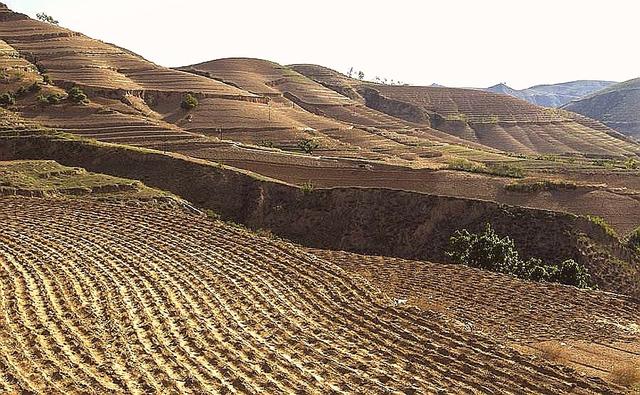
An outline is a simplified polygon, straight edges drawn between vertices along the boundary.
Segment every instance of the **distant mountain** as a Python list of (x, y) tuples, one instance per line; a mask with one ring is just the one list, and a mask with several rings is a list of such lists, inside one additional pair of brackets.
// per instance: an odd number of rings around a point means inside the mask
[(485, 89), (484, 90), (489, 92), (505, 94), (519, 98), (540, 106), (549, 107), (560, 107), (574, 100), (580, 99), (586, 96), (615, 84), (615, 82), (609, 81), (587, 80), (575, 81), (557, 84), (539, 85), (533, 86), (529, 88), (518, 90), (512, 88), (503, 83), (498, 84)]
[(640, 78), (630, 80), (616, 84), (594, 93), (581, 99), (569, 103), (562, 108), (590, 117), (597, 120), (622, 133), (636, 138), (640, 138)]

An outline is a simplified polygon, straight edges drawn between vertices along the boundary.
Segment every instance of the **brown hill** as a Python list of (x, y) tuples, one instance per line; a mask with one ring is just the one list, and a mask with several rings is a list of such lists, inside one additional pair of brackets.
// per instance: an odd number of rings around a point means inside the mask
[(402, 393), (471, 392), (521, 393), (525, 392), (622, 393), (622, 388), (559, 366), (525, 356), (483, 335), (462, 330), (439, 318), (396, 307), (373, 287), (333, 264), (288, 244), (268, 240), (219, 222), (173, 212), (132, 207), (124, 207), (90, 201), (68, 201), (25, 198), (1, 198), (0, 261), (4, 275), (0, 279), (4, 319), (0, 321), (0, 386), (3, 391), (47, 393), (99, 392), (260, 393), (292, 392), (325, 393), (335, 392)]
[[(218, 163), (225, 163), (300, 185), (306, 182), (319, 187), (348, 186), (385, 187), (444, 195), (486, 199), (509, 204), (605, 217), (621, 234), (626, 234), (640, 225), (640, 203), (636, 197), (640, 188), (635, 172), (626, 168), (625, 161), (605, 161), (576, 157), (514, 157), (433, 128), (418, 119), (412, 122), (368, 108), (355, 90), (338, 93), (289, 68), (266, 61), (242, 58), (217, 60), (186, 68), (190, 73), (162, 68), (118, 47), (102, 43), (59, 27), (35, 21), (6, 9), (1, 9), (0, 30), (7, 41), (0, 52), (0, 65), (6, 78), (0, 82), (0, 93), (27, 90), (11, 108), (24, 117), (54, 128), (107, 142), (127, 144), (178, 153)], [(428, 169), (448, 167), (461, 158), (474, 162), (465, 168), (475, 169), (478, 163), (501, 164), (526, 170), (532, 178), (568, 179), (579, 184), (608, 184), (597, 188), (558, 189), (516, 193), (504, 190), (511, 180), (496, 175), (445, 170), (435, 172)], [(89, 96), (89, 104), (80, 105), (63, 100), (58, 104), (42, 104), (37, 96), (65, 95), (64, 88), (72, 84), (81, 85)], [(135, 70), (147, 70), (158, 83), (141, 91), (119, 89), (118, 82), (124, 78), (133, 81), (139, 73)], [(89, 85), (82, 73), (104, 68), (123, 75), (112, 80), (103, 79)], [(189, 112), (180, 108), (181, 98), (190, 90), (200, 99), (200, 105)], [(571, 114), (575, 122), (605, 135), (608, 129), (593, 120)], [(308, 139), (319, 145), (310, 155), (301, 155), (300, 143)], [(41, 84), (41, 92), (27, 92), (34, 82)], [(179, 89), (170, 80), (162, 80), (169, 75), (180, 80)], [(53, 78), (53, 84), (42, 84), (45, 75)], [(327, 70), (341, 82), (345, 77)], [(416, 108), (399, 102), (398, 108)], [(83, 58), (82, 65), (74, 60), (77, 55)], [(619, 141), (622, 150), (629, 142)]]
[[(17, 106), (25, 116), (36, 119), (45, 124), (103, 140), (147, 146), (179, 151), (189, 142), (200, 146), (210, 140), (201, 138), (208, 136), (297, 150), (299, 142), (314, 139), (319, 146), (318, 150), (328, 155), (364, 158), (400, 162), (438, 156), (442, 153), (423, 146), (434, 144), (418, 144), (416, 137), (380, 130), (366, 130), (306, 111), (289, 99), (276, 100), (265, 83), (255, 94), (231, 85), (251, 88), (251, 84), (225, 83), (196, 74), (163, 68), (123, 49), (50, 24), (35, 21), (4, 8), (0, 10), (0, 29), (7, 55), (2, 66), (9, 71), (11, 83), (1, 87), (4, 92), (16, 92), (18, 88), (28, 88), (34, 82), (43, 81), (46, 75), (53, 84), (44, 86), (42, 95), (63, 94), (61, 89), (79, 85), (89, 96), (92, 104), (82, 109), (62, 103), (58, 105), (40, 105), (33, 94), (19, 100)], [(404, 125), (399, 120), (357, 104), (352, 111), (336, 105), (345, 118), (357, 118), (367, 125)], [(318, 84), (299, 75), (299, 79), (310, 85), (296, 91), (301, 103), (308, 101), (316, 105)], [(188, 113), (180, 107), (180, 101), (186, 92), (191, 92), (200, 100), (200, 106)], [(351, 101), (323, 87), (326, 102)], [(462, 148), (457, 150), (459, 155), (495, 157)], [(453, 139), (444, 133), (437, 132), (436, 141)], [(185, 130), (197, 132), (199, 138), (180, 132), (175, 125)], [(19, 59), (28, 71), (14, 68), (15, 59)], [(282, 83), (287, 87), (295, 83)]]
[(459, 229), (480, 230), (490, 222), (500, 234), (512, 236), (524, 257), (537, 257), (549, 262), (573, 259), (587, 267), (600, 288), (631, 295), (640, 295), (638, 261), (638, 255), (597, 222), (570, 214), (503, 205), (487, 201), (440, 196), (381, 188), (301, 188), (243, 170), (175, 154), (96, 142), (69, 137), (52, 131), (41, 130), (32, 125), (21, 128), (9, 125), (0, 135), (0, 157), (8, 159), (52, 159), (68, 166), (76, 166), (117, 176), (141, 180), (150, 186), (169, 191), (189, 200), (201, 207), (221, 213), (226, 218), (259, 229), (270, 229), (274, 233), (309, 246), (440, 261), (447, 260), (444, 252), (448, 246), (450, 236)]
[[(625, 297), (558, 286), (531, 283), (463, 267), (359, 256), (340, 252), (313, 250), (310, 254), (285, 241), (260, 237), (241, 229), (181, 211), (126, 204), (114, 205), (78, 197), (71, 199), (1, 197), (0, 262), (8, 276), (1, 276), (6, 320), (1, 320), (0, 387), (3, 391), (67, 393), (89, 388), (95, 391), (151, 391), (173, 389), (180, 392), (262, 392), (304, 387), (313, 392), (335, 387), (347, 392), (355, 390), (417, 392), (478, 390), (507, 393), (529, 391), (621, 393), (624, 389), (611, 384), (613, 376), (587, 370), (587, 375), (602, 375), (606, 382), (557, 365), (566, 361), (528, 357), (513, 349), (539, 348), (538, 339), (561, 339), (566, 342), (583, 339), (631, 350), (638, 336), (632, 331), (638, 319), (636, 302)], [(68, 172), (51, 162), (15, 162), (10, 165), (13, 175), (50, 174), (43, 182), (55, 184), (59, 175), (68, 181), (86, 185), (86, 172)], [(476, 292), (475, 287), (488, 284), (500, 285), (490, 293)], [(91, 182), (97, 185), (110, 177), (94, 175)], [(534, 301), (533, 311), (519, 310)], [(398, 299), (403, 297), (411, 298), (405, 307)]]
[(124, 92), (140, 95), (152, 95), (158, 91), (183, 93), (186, 89), (208, 96), (238, 99), (257, 99), (256, 96), (219, 82), (158, 66), (129, 51), (98, 41), (56, 25), (33, 20), (24, 15), (12, 12), (3, 4), (0, 8), (0, 37), (20, 54), (24, 58), (48, 74), (56, 85), (67, 86), (72, 84), (81, 86), (90, 91), (101, 91), (116, 96)]
[(313, 254), (337, 264), (346, 270), (360, 275), (398, 301), (444, 318), (456, 325), (472, 332), (484, 333), (507, 342), (528, 353), (539, 355), (607, 379), (614, 379), (616, 367), (636, 365), (640, 363), (640, 306), (636, 300), (618, 295), (597, 291), (585, 292), (572, 287), (523, 281), (512, 277), (461, 266), (374, 256), (369, 256), (329, 250), (310, 250)]
[(478, 90), (436, 87), (405, 86), (378, 84), (353, 79), (332, 70), (317, 65), (292, 65), (291, 68), (328, 87), (362, 102), (372, 108), (409, 121), (422, 123), (462, 138), (504, 151), (528, 154), (552, 154), (582, 153), (604, 155), (637, 155), (640, 151), (638, 145), (625, 139), (614, 131), (602, 127), (595, 129), (574, 120), (570, 115), (561, 111), (536, 106), (526, 101), (505, 95)]
[[(184, 392), (285, 392), (302, 387), (313, 393), (327, 390), (418, 393), (435, 391), (621, 393), (624, 389), (603, 380), (586, 377), (573, 370), (516, 352), (510, 340), (467, 328), (441, 314), (438, 308), (419, 310), (402, 307), (358, 276), (286, 242), (262, 238), (232, 226), (179, 212), (77, 199), (4, 198), (0, 205), (0, 261), (8, 276), (0, 276), (7, 320), (0, 320), (0, 388), (4, 391), (55, 393), (81, 392), (88, 387), (97, 391), (154, 392), (161, 388)], [(226, 217), (318, 245), (373, 252), (382, 249), (406, 256), (435, 256), (450, 232), (461, 225), (469, 228), (492, 220), (500, 230), (508, 229), (525, 248), (523, 252), (553, 259), (575, 253), (595, 265), (589, 267), (602, 285), (627, 293), (638, 283), (615, 256), (625, 249), (596, 226), (573, 216), (498, 205), (488, 202), (432, 196), (392, 190), (348, 188), (306, 191), (238, 169), (174, 154), (97, 142), (53, 132), (1, 110), (0, 158), (56, 158), (62, 163), (134, 178), (188, 197), (201, 207), (214, 209)], [(630, 339), (621, 327), (611, 331), (607, 325), (581, 326), (586, 298), (596, 312), (632, 329), (634, 308), (628, 299), (583, 291), (576, 303), (574, 292), (557, 292), (555, 302), (580, 309), (574, 320), (546, 328), (546, 332), (562, 337), (573, 324), (575, 339), (609, 331), (607, 341)], [(457, 277), (522, 286), (508, 277), (478, 273), (474, 278), (463, 270)], [(460, 305), (467, 315), (503, 308), (493, 305), (473, 309)], [(530, 295), (546, 294), (545, 287), (532, 288)], [(551, 317), (565, 317), (563, 309)]]
[[(323, 141), (325, 137), (336, 140), (342, 145), (333, 155), (342, 155), (350, 149), (356, 148), (364, 154), (368, 151), (389, 154), (403, 158), (410, 158), (416, 161), (440, 156), (447, 153), (447, 148), (443, 145), (456, 144), (459, 148), (455, 154), (472, 159), (480, 158), (497, 160), (501, 159), (500, 155), (492, 154), (490, 148), (469, 142), (423, 125), (400, 119), (375, 110), (323, 86), (287, 67), (264, 60), (244, 58), (231, 58), (217, 60), (180, 68), (182, 70), (209, 77), (244, 89), (252, 93), (272, 98), (272, 116), (277, 117), (280, 112), (286, 111), (288, 116), (304, 123), (307, 128), (316, 130), (312, 136), (318, 140), (322, 147), (318, 151), (327, 151)], [(212, 119), (217, 123), (214, 117), (204, 117), (203, 121), (208, 123)], [(195, 130), (198, 125), (180, 125)], [(271, 134), (275, 137), (282, 135), (283, 130)], [(194, 118), (200, 116), (196, 111)], [(223, 130), (225, 125), (219, 125)]]
[[(56, 84), (43, 84), (41, 92), (20, 97), (12, 108), (28, 118), (58, 129), (108, 142), (121, 143), (179, 153), (216, 162), (223, 162), (296, 184), (309, 183), (318, 186), (369, 186), (394, 188), (470, 198), (478, 198), (516, 205), (602, 216), (624, 234), (636, 228), (640, 221), (640, 204), (636, 198), (640, 186), (634, 171), (625, 168), (625, 163), (570, 157), (511, 157), (489, 148), (432, 128), (418, 120), (411, 122), (368, 108), (353, 87), (336, 94), (337, 83), (328, 88), (289, 68), (267, 61), (239, 58), (208, 62), (188, 68), (191, 73), (165, 69), (127, 51), (3, 9), (0, 28), (20, 51), (5, 42), (0, 61), (7, 76), (0, 90), (14, 92), (44, 79), (38, 67), (47, 75), (62, 72), (54, 81), (64, 86), (78, 83), (86, 89), (90, 99), (90, 104), (77, 105), (64, 100), (59, 104), (39, 104), (38, 94), (65, 94)], [(530, 170), (529, 175), (541, 178), (567, 178), (580, 184), (609, 184), (596, 188), (561, 189), (515, 193), (504, 190), (511, 180), (503, 177), (448, 170), (435, 172), (421, 168), (446, 167), (459, 157), (479, 162), (502, 163)], [(103, 55), (114, 62), (132, 62), (139, 68), (157, 74), (157, 81), (170, 74), (181, 80), (181, 93), (169, 82), (163, 92), (164, 83), (144, 91), (126, 91), (116, 88), (117, 80), (100, 80), (101, 90), (82, 84), (84, 70), (104, 66)], [(606, 136), (609, 130), (601, 124), (576, 114), (567, 114), (577, 123)], [(180, 100), (186, 91), (193, 91), (200, 99), (200, 105), (190, 112), (180, 109)], [(319, 146), (311, 155), (291, 154), (303, 140), (314, 140)], [(335, 80), (346, 85), (344, 76), (326, 69), (323, 81)], [(87, 67), (80, 67), (72, 58), (77, 55), (85, 57)], [(54, 32), (34, 39), (32, 29)], [(231, 97), (211, 93), (216, 89), (220, 92), (236, 92), (239, 96)], [(68, 59), (72, 78), (62, 79)], [(124, 76), (136, 77), (128, 68), (116, 70)], [(620, 139), (618, 143), (623, 151), (629, 142)], [(398, 108), (417, 108), (398, 101)], [(241, 144), (236, 141), (265, 145), (261, 147)], [(42, 62), (56, 67), (45, 71)], [(87, 48), (98, 55), (89, 57)], [(34, 59), (30, 48), (38, 54)]]
[(573, 101), (564, 106), (565, 109), (576, 112), (597, 120), (620, 132), (635, 138), (640, 138), (640, 78), (638, 78), (610, 86), (593, 94), (579, 100)]

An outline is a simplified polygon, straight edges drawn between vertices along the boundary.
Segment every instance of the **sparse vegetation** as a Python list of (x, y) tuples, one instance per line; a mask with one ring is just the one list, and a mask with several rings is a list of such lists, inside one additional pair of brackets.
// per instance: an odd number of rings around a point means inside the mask
[(306, 140), (299, 141), (298, 144), (298, 148), (303, 152), (307, 154), (312, 154), (314, 150), (318, 148), (319, 147), (318, 143), (313, 140), (309, 139), (304, 139)]
[(49, 75), (48, 74), (44, 74), (43, 77), (43, 83), (46, 84), (50, 84), (48, 85), (52, 84), (52, 81)]
[(611, 160), (607, 159), (597, 159), (593, 161), (593, 164), (597, 166), (603, 167), (607, 169), (613, 169), (615, 166), (615, 162)]
[(78, 104), (83, 104), (88, 102), (88, 97), (79, 87), (75, 86), (67, 90), (68, 99), (72, 102)]
[(585, 216), (588, 220), (601, 228), (605, 233), (611, 237), (616, 238), (618, 238), (617, 232), (601, 217), (598, 216), (588, 215), (586, 216)]
[(7, 106), (14, 105), (16, 101), (15, 102), (15, 97), (13, 93), (8, 92), (1, 95), (0, 96), (0, 106), (6, 107)]
[(212, 220), (220, 220), (221, 218), (220, 214), (219, 214), (213, 210), (209, 209), (204, 209), (203, 211), (204, 213), (207, 217), (208, 218)]
[(477, 173), (481, 173), (494, 175), (513, 178), (523, 178), (525, 174), (524, 170), (518, 166), (511, 164), (502, 163), (500, 164), (491, 164), (487, 165), (461, 158), (458, 158), (450, 161), (446, 168), (450, 170), (456, 170)]
[(501, 238), (488, 222), (483, 233), (472, 234), (465, 229), (457, 232), (450, 238), (450, 245), (446, 254), (455, 263), (506, 274), (511, 274), (526, 280), (553, 282), (584, 288), (590, 287), (590, 276), (585, 268), (573, 260), (569, 259), (556, 264), (546, 264), (536, 258), (531, 258), (526, 261), (520, 258), (513, 240), (507, 236)]
[(275, 146), (273, 142), (274, 141), (268, 140), (261, 140), (258, 144), (258, 145), (269, 148), (273, 148)]
[(638, 253), (640, 253), (640, 227), (638, 227), (632, 231), (625, 239), (625, 241), (627, 245)]
[(37, 103), (43, 105), (49, 104), (49, 102), (47, 96), (43, 95), (38, 95), (36, 99)]
[(301, 191), (306, 195), (312, 193), (315, 188), (312, 182), (310, 181), (306, 181), (308, 182), (304, 182), (300, 187)]
[(5, 193), (10, 190), (17, 194), (23, 193), (29, 196), (64, 195), (68, 196), (97, 195), (106, 196), (110, 194), (118, 195), (129, 198), (157, 198), (169, 195), (164, 192), (149, 188), (138, 181), (89, 172), (81, 168), (63, 166), (53, 161), (46, 161), (26, 160), (24, 161), (10, 161), (0, 162), (0, 189), (4, 189)]
[(52, 24), (57, 25), (59, 24), (59, 21), (55, 19), (51, 16), (43, 12), (41, 13), (37, 13), (36, 16), (38, 20)]
[(198, 99), (192, 94), (191, 93), (187, 93), (183, 98), (181, 104), (181, 108), (186, 110), (188, 111), (193, 109), (197, 107), (199, 103)]
[(21, 86), (21, 87), (18, 88), (14, 94), (15, 99), (16, 98), (20, 98), (25, 96), (28, 92), (25, 88)]
[(458, 114), (450, 114), (446, 116), (445, 115), (445, 120), (448, 121), (456, 121), (467, 122), (468, 118), (467, 118), (466, 114), (460, 113), (456, 113)]
[(38, 97), (38, 102), (39, 102), (43, 104), (51, 104), (53, 105), (58, 104), (63, 100), (65, 96), (61, 94), (58, 94), (54, 93), (44, 96), (42, 95)]
[(516, 165), (512, 164), (501, 163), (499, 164), (491, 164), (486, 166), (488, 175), (490, 174), (507, 177), (516, 178), (524, 178), (525, 174), (524, 170), (520, 167)]
[(572, 181), (558, 180), (538, 180), (540, 181), (524, 182), (515, 182), (504, 186), (505, 190), (513, 192), (530, 193), (542, 191), (553, 191), (563, 189), (570, 190), (574, 190), (578, 188), (578, 184)]
[(481, 116), (478, 122), (480, 123), (495, 124), (499, 123), (500, 119), (498, 115), (488, 115), (484, 116)]

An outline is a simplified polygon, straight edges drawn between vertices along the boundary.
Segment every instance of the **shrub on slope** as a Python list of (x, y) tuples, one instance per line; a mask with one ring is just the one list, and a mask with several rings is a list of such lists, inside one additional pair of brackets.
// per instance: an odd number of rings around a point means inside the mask
[(512, 239), (507, 236), (501, 238), (487, 222), (485, 229), (482, 233), (473, 234), (464, 229), (455, 233), (450, 240), (450, 247), (446, 254), (456, 263), (487, 270), (514, 275), (520, 278), (536, 281), (556, 282), (567, 285), (571, 285), (581, 288), (586, 288), (590, 286), (590, 277), (586, 269), (572, 259), (566, 260), (558, 264), (546, 264), (539, 259), (535, 258), (524, 260), (520, 258)]

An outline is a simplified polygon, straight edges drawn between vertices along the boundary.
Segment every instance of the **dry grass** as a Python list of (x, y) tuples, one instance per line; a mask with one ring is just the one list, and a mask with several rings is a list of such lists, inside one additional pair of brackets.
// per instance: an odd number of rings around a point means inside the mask
[(612, 381), (616, 383), (624, 386), (629, 387), (640, 385), (640, 364), (636, 363), (629, 363), (620, 365), (614, 367), (610, 373)]

